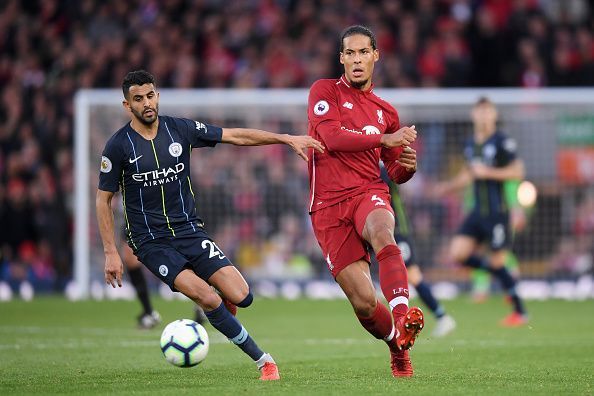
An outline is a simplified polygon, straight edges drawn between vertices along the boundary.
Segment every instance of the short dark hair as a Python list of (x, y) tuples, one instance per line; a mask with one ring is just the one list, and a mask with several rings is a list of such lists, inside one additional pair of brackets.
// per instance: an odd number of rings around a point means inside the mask
[(486, 104), (490, 104), (490, 105), (494, 106), (494, 103), (486, 96), (482, 96), (478, 98), (478, 99), (475, 103), (474, 107)]
[(344, 39), (351, 36), (359, 34), (369, 37), (373, 51), (377, 49), (376, 38), (373, 32), (367, 27), (360, 25), (352, 25), (343, 30), (341, 34), (340, 41), (340, 52), (343, 52), (344, 48)]
[(124, 97), (128, 97), (130, 87), (133, 85), (138, 85), (151, 84), (156, 85), (154, 76), (148, 72), (144, 70), (135, 70), (137, 71), (132, 71), (127, 74), (124, 79), (122, 85), (122, 89)]

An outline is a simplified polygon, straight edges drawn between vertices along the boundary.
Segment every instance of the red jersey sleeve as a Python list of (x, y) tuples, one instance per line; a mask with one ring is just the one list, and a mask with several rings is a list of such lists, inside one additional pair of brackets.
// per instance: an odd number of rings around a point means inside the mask
[(415, 172), (411, 172), (405, 168), (396, 161), (391, 161), (387, 162), (384, 162), (385, 167), (388, 174), (391, 180), (398, 184), (404, 183), (412, 178)]
[[(380, 157), (387, 167), (387, 162), (394, 161), (398, 159), (404, 147), (400, 147), (388, 148), (382, 147)], [(385, 133), (390, 134), (395, 132), (400, 128), (400, 124), (399, 117), (397, 112), (394, 108), (390, 106), (387, 119), (388, 125)]]
[[(403, 147), (396, 147), (392, 148), (382, 148), (380, 155), (380, 157), (384, 163), (388, 174), (391, 180), (398, 184), (402, 184), (411, 179), (415, 172), (411, 172), (409, 171), (397, 162), (403, 150)], [(388, 127), (385, 133), (393, 133), (400, 129), (400, 124), (398, 114), (395, 109), (392, 108), (389, 114), (388, 123)]]
[(317, 135), (316, 138), (323, 142), (328, 151), (357, 152), (364, 151), (380, 147), (381, 135), (360, 135), (347, 132), (341, 130), (340, 108), (339, 106), (335, 84), (332, 80), (319, 80), (311, 86), (308, 101), (308, 119)]

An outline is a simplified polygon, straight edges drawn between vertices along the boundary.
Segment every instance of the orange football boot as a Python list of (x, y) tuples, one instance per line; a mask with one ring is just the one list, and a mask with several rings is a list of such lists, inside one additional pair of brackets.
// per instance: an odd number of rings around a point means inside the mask
[(390, 354), (391, 356), (391, 363), (392, 375), (395, 377), (409, 377), (413, 376), (413, 370), (409, 355), (409, 350), (391, 350)]
[(513, 312), (500, 321), (500, 325), (506, 327), (520, 327), (526, 325), (528, 322), (528, 318), (524, 315), (517, 312)]
[(410, 307), (406, 314), (398, 319), (395, 324), (397, 332), (396, 337), (396, 344), (398, 348), (403, 350), (410, 349), (413, 345), (418, 335), (424, 326), (424, 318), (422, 310), (417, 307)]
[(271, 362), (267, 362), (260, 368), (261, 374), (261, 375), (259, 379), (263, 381), (269, 381), (280, 380), (280, 376), (277, 365), (275, 363)]

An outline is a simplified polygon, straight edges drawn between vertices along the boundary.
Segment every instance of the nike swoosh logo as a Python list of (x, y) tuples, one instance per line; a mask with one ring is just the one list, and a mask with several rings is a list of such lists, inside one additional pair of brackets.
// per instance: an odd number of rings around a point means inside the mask
[(129, 161), (130, 164), (134, 163), (140, 159), (143, 155), (141, 155), (139, 156), (134, 159), (130, 158)]

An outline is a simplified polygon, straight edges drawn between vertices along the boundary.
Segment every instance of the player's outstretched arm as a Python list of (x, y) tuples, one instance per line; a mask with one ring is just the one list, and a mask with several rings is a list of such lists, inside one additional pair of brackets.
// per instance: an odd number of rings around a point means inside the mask
[(524, 162), (517, 158), (504, 167), (490, 167), (479, 162), (479, 163), (472, 164), (471, 169), (475, 178), (480, 179), (486, 179), (499, 181), (514, 180), (522, 180), (525, 176), (525, 169)]
[(285, 134), (281, 134), (273, 133), (261, 130), (244, 128), (223, 128), (222, 138), (221, 142), (244, 146), (254, 146), (276, 144), (284, 144), (288, 145), (301, 157), (307, 162), (308, 158), (305, 152), (307, 148), (313, 148), (321, 153), (325, 150), (323, 144), (309, 136), (296, 136)]
[(105, 270), (105, 282), (115, 288), (116, 284), (120, 287), (122, 286), (123, 264), (116, 247), (114, 232), (114, 223), (112, 205), (113, 192), (98, 190), (96, 197), (96, 209), (98, 224), (106, 258), (104, 272)]
[(458, 191), (463, 189), (470, 184), (473, 180), (473, 175), (468, 167), (464, 167), (455, 177), (449, 180), (440, 182), (432, 186), (429, 191), (430, 195), (435, 198), (439, 198), (447, 194)]

